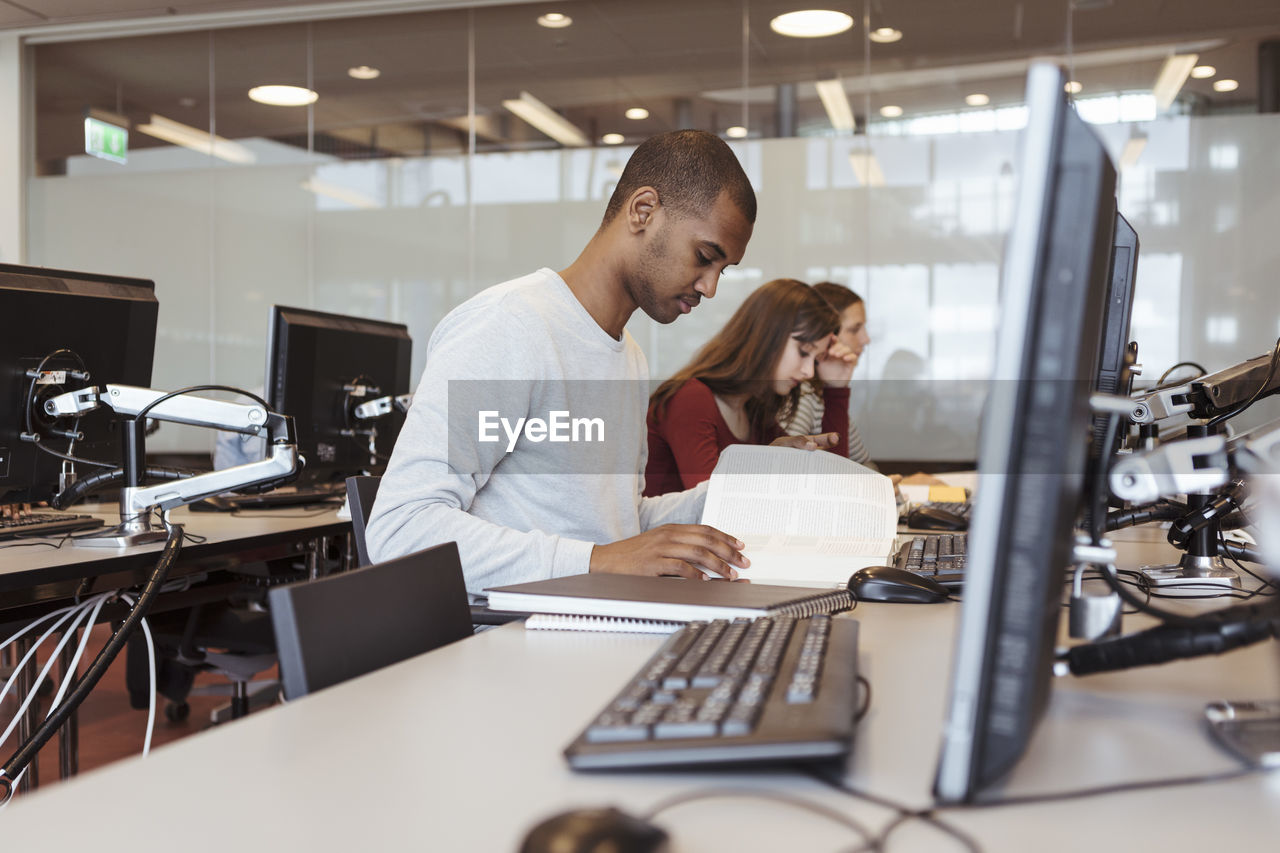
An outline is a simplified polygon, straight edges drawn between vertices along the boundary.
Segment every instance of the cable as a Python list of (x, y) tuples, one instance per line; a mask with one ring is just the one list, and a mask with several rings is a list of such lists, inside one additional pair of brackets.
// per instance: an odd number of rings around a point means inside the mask
[(1155, 504), (1137, 508), (1109, 513), (1106, 518), (1106, 531), (1109, 532), (1154, 521), (1176, 520), (1182, 518), (1189, 511), (1186, 505), (1170, 501), (1162, 501)]
[(165, 393), (144, 406), (132, 419), (137, 420), (143, 419), (154, 407), (171, 398), (201, 391), (223, 391), (247, 397), (263, 407), (269, 413), (275, 413), (268, 403), (260, 397), (246, 390), (224, 385), (210, 384), (192, 386)]
[(66, 461), (108, 468), (114, 467), (114, 463), (108, 463), (76, 457), (70, 454), (75, 442), (75, 437), (71, 438), (68, 452), (64, 454), (45, 446), (40, 439), (39, 434), (35, 432), (32, 411), (35, 398), (35, 389), (47, 363), (56, 356), (65, 354), (73, 357), (87, 380), (90, 374), (84, 360), (71, 349), (60, 348), (48, 354), (43, 358), (33, 373), (24, 404), (24, 420), (26, 428), (26, 434), (34, 437), (32, 442), (37, 449)]
[(871, 685), (868, 679), (864, 676), (859, 674), (857, 677), (857, 682), (863, 689), (863, 701), (855, 714), (854, 719), (855, 723), (860, 722), (870, 710), (872, 692)]
[[(153, 637), (147, 620), (144, 616), (140, 621), (144, 635), (148, 652), (149, 696), (149, 704), (147, 726), (143, 744), (142, 757), (148, 757), (153, 737), (156, 712), (157, 696), (157, 671), (155, 647)], [(126, 594), (122, 594), (120, 598), (130, 605), (134, 605), (134, 599)]]
[(1206, 422), (1208, 426), (1212, 427), (1223, 421), (1242, 413), (1260, 399), (1270, 385), (1280, 362), (1280, 338), (1278, 338), (1272, 352), (1267, 375), (1254, 393), (1243, 403), (1231, 410), (1219, 414)]
[(1183, 367), (1192, 367), (1199, 371), (1198, 376), (1191, 379), (1208, 374), (1207, 369), (1198, 363), (1193, 361), (1181, 361), (1176, 363), (1166, 370), (1157, 380), (1156, 387), (1162, 386), (1166, 379), (1175, 371)]
[(781, 803), (816, 814), (853, 831), (867, 844), (873, 844), (876, 838), (865, 826), (840, 812), (818, 803), (786, 793), (732, 788), (715, 788), (674, 795), (662, 800), (641, 817), (650, 822), (661, 812), (699, 800), (725, 798), (749, 798)]
[(95, 686), (151, 606), (176, 558), (181, 548), (183, 527), (166, 519), (165, 524), (169, 535), (155, 567), (146, 581), (137, 602), (72, 690), (65, 703), (57, 708), (0, 768), (0, 802), (5, 802), (11, 797), (15, 778), (29, 763)]
[[(115, 467), (110, 470), (102, 472), (77, 480), (50, 500), (50, 506), (56, 509), (65, 509), (75, 504), (92, 491), (120, 486), (126, 476), (123, 468)], [(190, 469), (174, 468), (162, 466), (145, 466), (144, 471), (144, 478), (164, 481), (185, 479), (200, 473)]]
[(1063, 801), (1162, 788), (1213, 783), (1241, 778), (1261, 773), (1272, 772), (1280, 768), (1244, 767), (1220, 773), (1112, 784), (1090, 788), (1004, 798), (965, 805), (940, 805), (940, 809), (965, 808), (985, 809)]

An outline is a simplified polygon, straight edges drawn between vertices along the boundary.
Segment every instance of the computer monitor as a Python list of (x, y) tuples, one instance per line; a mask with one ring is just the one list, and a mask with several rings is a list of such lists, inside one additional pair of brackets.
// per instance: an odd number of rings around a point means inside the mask
[[(73, 449), (69, 438), (54, 431), (70, 431), (72, 424), (55, 424), (43, 414), (42, 401), (50, 396), (87, 386), (111, 383), (149, 387), (157, 326), (158, 307), (153, 281), (35, 267), (0, 264), (0, 503), (47, 501), (60, 490), (59, 480), (64, 460), (55, 455)], [(79, 418), (77, 429), (85, 436), (74, 443), (72, 456), (114, 467), (121, 466), (120, 433), (108, 410), (98, 410)], [(75, 463), (75, 474), (80, 478), (102, 469)], [(42, 368), (43, 378), (34, 382), (25, 372)], [(55, 453), (45, 452), (22, 436), (40, 436), (40, 446)], [(88, 371), (88, 378), (78, 378), (64, 371)]]
[(1072, 560), (1073, 533), (1088, 451), (1089, 411), (1112, 245), (1116, 173), (1099, 140), (1064, 100), (1064, 74), (1053, 65), (1034, 64), (1027, 79), (1028, 123), (1022, 141), (1022, 168), (1013, 227), (1006, 246), (994, 382), (981, 430), (979, 471), (982, 482), (970, 529), (968, 566), (935, 794), (944, 802), (971, 801), (1010, 770), (1023, 753), (1047, 702), (1064, 574)]
[[(306, 461), (298, 486), (337, 486), (348, 476), (380, 472), (390, 454), (404, 416), (396, 410), (375, 421), (357, 421), (354, 407), (375, 398), (406, 394), (410, 389), (411, 339), (406, 325), (276, 305), (270, 311), (265, 398), (275, 411), (294, 417), (299, 449)], [(371, 454), (367, 430), (376, 427), (376, 445)]]

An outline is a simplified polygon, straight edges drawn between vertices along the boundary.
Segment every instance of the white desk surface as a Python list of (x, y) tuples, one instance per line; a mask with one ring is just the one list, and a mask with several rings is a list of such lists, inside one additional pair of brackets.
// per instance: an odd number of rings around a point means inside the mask
[[(653, 636), (529, 631), (515, 623), (158, 750), (149, 759), (124, 761), (14, 801), (0, 817), (6, 849), (126, 851), (172, 847), (186, 851), (259, 850), (357, 850), (510, 851), (537, 821), (567, 808), (613, 804), (638, 815), (669, 795), (717, 786), (777, 790), (823, 802), (877, 829), (893, 817), (889, 811), (844, 796), (795, 771), (585, 774), (570, 772), (560, 752), (662, 641)], [(1004, 790), (1015, 795), (1224, 771), (1238, 766), (1210, 740), (1200, 718), (1209, 700), (1280, 697), (1280, 655), (1273, 642), (1213, 658), (1100, 676), (1057, 679), (1047, 716)], [(984, 851), (1176, 850), (1273, 850), (1280, 833), (1280, 774), (1031, 806), (944, 812), (945, 818), (974, 836)], [(928, 803), (938, 746), (958, 605), (862, 604), (853, 616), (861, 621), (860, 665), (874, 688), (869, 713), (859, 726), (849, 780), (860, 789), (915, 805)], [(852, 833), (809, 813), (757, 800), (706, 800), (671, 809), (656, 820), (673, 834), (673, 851), (839, 850), (858, 845)], [(894, 834), (887, 850), (950, 851), (960, 846), (918, 822)]]

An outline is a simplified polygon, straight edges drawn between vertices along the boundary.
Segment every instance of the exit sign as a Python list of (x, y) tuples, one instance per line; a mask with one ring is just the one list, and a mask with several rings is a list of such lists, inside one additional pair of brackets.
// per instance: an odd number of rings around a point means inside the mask
[(91, 117), (86, 117), (84, 121), (85, 141), (85, 153), (103, 159), (122, 164), (127, 162), (128, 129)]

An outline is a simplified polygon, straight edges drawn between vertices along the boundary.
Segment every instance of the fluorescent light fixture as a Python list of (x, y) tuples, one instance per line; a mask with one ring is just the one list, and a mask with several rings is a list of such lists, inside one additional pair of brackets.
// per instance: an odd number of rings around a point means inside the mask
[(1190, 76), (1195, 79), (1205, 79), (1210, 78), (1216, 75), (1217, 70), (1213, 65), (1197, 65), (1190, 71)]
[(1067, 82), (1064, 86), (1064, 91), (1067, 93), (1072, 95), (1080, 93), (1083, 89), (1083, 85), (1078, 81), (1073, 80)]
[(748, 131), (746, 127), (742, 126), (732, 126), (726, 129), (726, 135), (732, 138), (739, 139), (747, 137)]
[(896, 105), (886, 105), (881, 107), (879, 111), (880, 115), (886, 118), (895, 118), (900, 117), (903, 113), (903, 107)]
[(855, 23), (851, 16), (842, 12), (827, 10), (803, 10), (786, 13), (773, 18), (770, 23), (771, 29), (781, 35), (800, 38), (814, 38), (830, 36), (848, 31)]
[(539, 25), (548, 28), (564, 28), (570, 26), (573, 22), (571, 17), (562, 13), (556, 12), (551, 12), (539, 16), (536, 20)]
[(973, 93), (965, 97), (966, 104), (970, 106), (984, 106), (989, 104), (990, 100), (989, 96), (983, 93)]
[(633, 120), (642, 120), (648, 118), (650, 114), (648, 110), (642, 107), (634, 107), (626, 110), (625, 113), (626, 118)]
[(622, 133), (607, 133), (602, 138), (602, 142), (607, 145), (617, 145), (622, 143), (626, 140)]
[(355, 79), (366, 80), (376, 79), (381, 73), (379, 69), (365, 65), (361, 65), (349, 68), (347, 72), (349, 76)]
[(301, 182), (300, 187), (317, 195), (323, 196), (362, 209), (373, 209), (381, 206), (373, 198), (354, 190), (324, 181), (314, 177), (311, 177)]
[(1196, 63), (1198, 58), (1198, 54), (1181, 54), (1169, 56), (1166, 60), (1158, 76), (1152, 91), (1156, 101), (1158, 111), (1166, 111), (1175, 99)]
[(584, 133), (578, 128), (528, 92), (522, 91), (518, 99), (509, 99), (502, 102), (504, 107), (549, 137), (568, 147), (586, 147), (590, 144)]
[(276, 106), (302, 106), (314, 103), (318, 98), (318, 92), (302, 87), (290, 85), (270, 84), (251, 88), (248, 93), (250, 99), (259, 103)]
[(1136, 164), (1146, 147), (1148, 140), (1146, 134), (1134, 133), (1127, 140), (1118, 162), (1118, 169), (1122, 172)]
[(894, 43), (901, 40), (903, 36), (902, 31), (891, 27), (880, 27), (871, 31), (868, 36), (874, 43), (885, 44)]
[(149, 123), (139, 124), (134, 127), (137, 131), (192, 150), (237, 164), (250, 164), (256, 162), (255, 154), (243, 145), (153, 113)]
[(1212, 86), (1215, 91), (1224, 93), (1234, 91), (1239, 87), (1238, 81), (1233, 79), (1222, 79), (1213, 82)]
[(862, 186), (885, 186), (884, 176), (879, 164), (873, 152), (868, 149), (851, 151), (849, 155), (850, 163), (857, 179)]
[(837, 78), (816, 81), (817, 91), (832, 126), (838, 131), (852, 131), (855, 126), (855, 121), (843, 82)]

